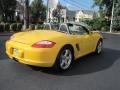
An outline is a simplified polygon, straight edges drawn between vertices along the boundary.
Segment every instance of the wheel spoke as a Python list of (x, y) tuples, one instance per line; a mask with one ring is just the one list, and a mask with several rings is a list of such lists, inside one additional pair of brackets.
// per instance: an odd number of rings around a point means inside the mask
[(67, 65), (68, 64), (68, 60), (66, 58), (65, 60), (65, 65)]
[(66, 51), (65, 49), (61, 55), (61, 61), (60, 65), (62, 69), (66, 69), (70, 66), (72, 59), (72, 54), (70, 50), (68, 49), (66, 49)]
[(102, 49), (102, 43), (100, 42), (98, 46), (98, 53), (100, 53)]
[(67, 50), (65, 50), (65, 55), (64, 55), (66, 58), (69, 53), (69, 51)]
[(62, 60), (61, 62), (61, 66), (64, 67), (65, 63), (65, 60)]

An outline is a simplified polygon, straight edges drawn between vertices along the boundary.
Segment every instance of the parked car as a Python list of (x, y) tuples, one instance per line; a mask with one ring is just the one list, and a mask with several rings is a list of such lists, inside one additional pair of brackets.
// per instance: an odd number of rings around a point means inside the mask
[(21, 63), (34, 66), (41, 67), (53, 67), (58, 70), (65, 70), (69, 69), (72, 64), (73, 61), (81, 57), (94, 52), (94, 53), (99, 54), (101, 53), (102, 49), (103, 38), (101, 34), (98, 32), (94, 32), (90, 31), (88, 26), (86, 24), (80, 23), (75, 23), (69, 22), (71, 23), (63, 23), (59, 25), (59, 28), (55, 28), (54, 24), (46, 23), (44, 27), (46, 29), (42, 30), (37, 30), (25, 32), (20, 32), (13, 35), (6, 43), (6, 52), (8, 56), (12, 59), (16, 60)]

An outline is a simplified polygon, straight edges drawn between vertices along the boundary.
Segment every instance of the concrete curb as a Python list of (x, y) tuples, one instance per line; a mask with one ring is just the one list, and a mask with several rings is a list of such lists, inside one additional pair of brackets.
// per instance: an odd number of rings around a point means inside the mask
[(113, 32), (100, 32), (103, 33), (112, 34), (116, 35), (120, 35), (120, 32), (117, 33)]

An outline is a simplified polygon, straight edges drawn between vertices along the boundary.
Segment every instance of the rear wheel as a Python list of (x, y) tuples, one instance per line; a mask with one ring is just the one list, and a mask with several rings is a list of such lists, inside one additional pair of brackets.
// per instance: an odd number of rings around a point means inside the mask
[(67, 47), (64, 47), (59, 53), (57, 57), (57, 59), (55, 65), (55, 69), (62, 71), (69, 69), (71, 65), (74, 58), (74, 56), (71, 48)]

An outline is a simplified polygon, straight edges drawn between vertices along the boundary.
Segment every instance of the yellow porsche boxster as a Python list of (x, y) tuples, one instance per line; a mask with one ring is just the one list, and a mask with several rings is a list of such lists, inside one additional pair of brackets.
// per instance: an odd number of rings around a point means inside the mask
[(72, 23), (65, 23), (58, 25), (60, 26), (48, 23), (45, 24), (44, 29), (45, 30), (38, 30), (22, 32), (17, 33), (10, 37), (10, 38), (6, 43), (6, 52), (9, 57), (14, 60), (16, 60), (21, 63), (33, 66), (44, 67), (53, 67), (59, 70), (67, 70), (71, 65), (73, 61), (81, 57), (94, 52), (94, 53), (99, 54), (100, 54), (102, 50), (102, 46), (103, 38), (101, 34), (98, 33), (100, 32), (94, 32), (90, 31), (88, 26), (86, 24), (80, 23), (74, 23), (70, 22)]

